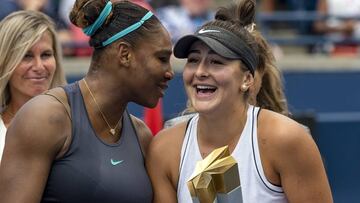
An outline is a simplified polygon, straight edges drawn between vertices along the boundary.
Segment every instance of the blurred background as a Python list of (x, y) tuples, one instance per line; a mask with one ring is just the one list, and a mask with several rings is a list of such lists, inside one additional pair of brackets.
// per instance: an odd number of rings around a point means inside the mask
[[(360, 202), (360, 144), (360, 67), (360, 0), (258, 0), (256, 28), (261, 31), (271, 45), (277, 60), (278, 67), (282, 70), (286, 96), (292, 113), (295, 119), (309, 127), (322, 155), (336, 203), (353, 203)], [(0, 19), (14, 11), (24, 9), (40, 10), (53, 18), (56, 23), (63, 47), (64, 61), (68, 82), (72, 82), (79, 79), (85, 75), (89, 64), (89, 58), (92, 52), (87, 43), (88, 38), (77, 28), (69, 23), (68, 14), (75, 0), (0, 0)], [(134, 2), (154, 11), (169, 31), (174, 43), (180, 37), (186, 34), (192, 33), (203, 23), (212, 19), (217, 7), (225, 5), (232, 0), (133, 0)], [(129, 112), (147, 121), (154, 133), (161, 129), (162, 121), (178, 116), (186, 107), (186, 97), (183, 86), (181, 73), (184, 61), (172, 60), (176, 76), (170, 83), (167, 93), (155, 109), (149, 110), (133, 104), (129, 104)]]

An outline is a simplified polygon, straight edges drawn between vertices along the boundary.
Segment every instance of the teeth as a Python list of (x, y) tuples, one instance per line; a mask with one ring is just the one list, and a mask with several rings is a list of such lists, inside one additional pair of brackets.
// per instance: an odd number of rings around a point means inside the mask
[(197, 85), (196, 87), (197, 89), (206, 90), (210, 90), (217, 89), (215, 87), (202, 85)]

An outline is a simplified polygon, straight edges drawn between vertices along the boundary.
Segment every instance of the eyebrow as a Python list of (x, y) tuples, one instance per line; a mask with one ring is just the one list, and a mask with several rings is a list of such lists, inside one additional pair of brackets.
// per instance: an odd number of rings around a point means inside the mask
[(55, 52), (55, 50), (53, 49), (47, 49), (42, 52)]
[(172, 50), (165, 49), (167, 50), (161, 50), (156, 52), (156, 54), (163, 55), (161, 54), (167, 55), (171, 55), (172, 54)]
[[(48, 51), (53, 52), (56, 51), (52, 48), (47, 48), (49, 49), (45, 49), (40, 52), (50, 52)], [(26, 53), (30, 53), (34, 52), (30, 49), (26, 51)]]
[(200, 54), (200, 50), (192, 49), (190, 51), (189, 49), (188, 55), (193, 53), (197, 53)]
[[(200, 54), (200, 50), (193, 49), (189, 51), (188, 54), (195, 53), (196, 53)], [(214, 51), (210, 49), (208, 52), (208, 54), (209, 54), (220, 55)]]

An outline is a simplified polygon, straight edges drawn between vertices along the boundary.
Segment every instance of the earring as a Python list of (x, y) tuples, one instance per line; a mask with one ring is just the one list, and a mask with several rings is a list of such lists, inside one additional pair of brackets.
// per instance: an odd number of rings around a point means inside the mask
[(241, 89), (244, 93), (245, 92), (249, 89), (248, 88), (245, 84), (241, 86)]

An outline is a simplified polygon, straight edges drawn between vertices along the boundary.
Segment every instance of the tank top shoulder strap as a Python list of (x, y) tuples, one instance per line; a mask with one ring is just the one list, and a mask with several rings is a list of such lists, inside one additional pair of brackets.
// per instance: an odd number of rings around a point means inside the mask
[(51, 96), (52, 97), (61, 103), (65, 109), (67, 114), (71, 121), (71, 112), (69, 104), (67, 98), (67, 96), (60, 95), (60, 93), (56, 91), (55, 92), (53, 88), (52, 90), (49, 90), (43, 93), (45, 95)]
[(122, 136), (125, 136), (122, 138), (127, 140), (125, 141), (133, 142), (134, 145), (134, 142), (137, 146), (136, 149), (139, 149), (139, 154), (141, 154), (142, 158), (143, 161), (145, 158), (140, 142), (138, 134), (136, 130), (135, 124), (133, 122), (131, 115), (128, 111), (128, 109), (125, 109), (125, 111), (123, 114), (123, 125)]
[(189, 119), (187, 123), (186, 129), (185, 130), (185, 134), (181, 150), (181, 156), (179, 168), (179, 174), (181, 174), (182, 169), (185, 156), (187, 152), (190, 141), (191, 143), (190, 137), (191, 139), (194, 129), (194, 125), (197, 125), (198, 115), (197, 113), (196, 115)]
[(268, 179), (266, 178), (264, 170), (262, 164), (260, 155), (260, 151), (258, 141), (258, 135), (257, 130), (258, 122), (258, 118), (261, 109), (258, 107), (254, 107), (252, 114), (252, 124), (251, 141), (251, 145), (253, 154), (254, 164), (255, 162), (256, 171), (258, 174), (262, 183), (271, 191), (277, 193), (282, 193), (284, 192), (281, 186), (279, 186), (275, 185), (268, 181)]

